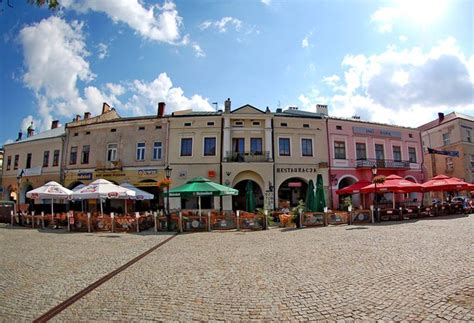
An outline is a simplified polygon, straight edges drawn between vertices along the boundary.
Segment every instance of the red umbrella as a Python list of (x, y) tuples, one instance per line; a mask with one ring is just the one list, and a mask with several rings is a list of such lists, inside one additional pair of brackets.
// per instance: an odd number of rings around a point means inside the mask
[[(422, 190), (421, 185), (404, 179), (399, 176), (395, 175), (390, 175), (385, 178), (385, 182), (382, 184), (377, 184), (377, 192), (389, 192), (400, 193), (421, 192)], [(375, 192), (375, 184), (371, 184), (361, 189), (361, 193), (370, 193)]]
[(365, 180), (361, 180), (351, 185), (338, 190), (336, 190), (336, 194), (340, 195), (345, 194), (349, 194), (360, 193), (360, 190), (364, 187), (371, 184), (371, 182)]
[(455, 177), (451, 178), (445, 175), (439, 175), (434, 177), (430, 180), (426, 182), (421, 185), (424, 191), (458, 191), (468, 189), (469, 184)]

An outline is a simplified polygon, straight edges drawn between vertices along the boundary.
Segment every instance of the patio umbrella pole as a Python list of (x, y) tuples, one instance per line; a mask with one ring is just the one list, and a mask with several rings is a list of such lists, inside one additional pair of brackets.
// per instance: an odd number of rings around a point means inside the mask
[(200, 222), (201, 224), (201, 197), (199, 194), (198, 199), (199, 216)]
[(124, 213), (126, 216), (127, 212), (127, 199), (124, 199), (124, 204), (125, 202), (124, 209)]
[(103, 210), (102, 199), (100, 198), (99, 200), (100, 202), (101, 216), (103, 216)]
[(54, 199), (51, 199), (51, 209), (52, 223), (54, 228), (56, 228), (56, 226), (54, 220)]
[(392, 196), (393, 204), (393, 209), (395, 209), (395, 194), (397, 193), (393, 192)]

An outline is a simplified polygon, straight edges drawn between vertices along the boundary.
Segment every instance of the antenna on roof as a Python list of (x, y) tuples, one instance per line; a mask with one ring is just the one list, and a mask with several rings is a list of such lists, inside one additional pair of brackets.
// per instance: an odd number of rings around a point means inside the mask
[(218, 102), (214, 102), (211, 104), (215, 105), (215, 108), (217, 112), (218, 110)]

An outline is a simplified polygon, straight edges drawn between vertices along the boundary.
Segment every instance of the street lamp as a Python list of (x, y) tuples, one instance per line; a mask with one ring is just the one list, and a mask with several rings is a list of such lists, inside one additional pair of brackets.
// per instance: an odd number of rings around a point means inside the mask
[(167, 195), (166, 208), (167, 226), (167, 230), (170, 231), (171, 231), (171, 217), (170, 212), (169, 195), (170, 185), (169, 181), (171, 176), (172, 170), (169, 166), (168, 164), (167, 167), (165, 169), (165, 174), (167, 181), (167, 186), (166, 184), (167, 190)]
[[(377, 204), (376, 196), (377, 192), (377, 181), (375, 181), (374, 184), (374, 196), (373, 200), (374, 210), (374, 215), (377, 214), (377, 222), (378, 220)], [(372, 179), (374, 179), (376, 177), (378, 170), (376, 166), (377, 165), (373, 165), (371, 169), (372, 175)]]
[[(17, 213), (18, 215), (21, 214), (20, 211), (20, 190), (21, 182), (24, 172), (23, 168), (16, 178), (17, 180), (17, 202), (16, 200), (17, 206)], [(21, 225), (21, 220), (19, 220), (19, 221)]]

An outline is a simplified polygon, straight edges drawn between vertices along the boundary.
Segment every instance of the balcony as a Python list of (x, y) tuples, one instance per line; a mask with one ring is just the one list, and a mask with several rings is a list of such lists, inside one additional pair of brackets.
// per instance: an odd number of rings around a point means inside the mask
[(236, 152), (226, 151), (225, 154), (224, 158), (224, 162), (267, 162), (271, 161), (270, 155), (270, 151), (258, 152)]
[(370, 168), (374, 166), (377, 166), (377, 168), (382, 169), (410, 169), (410, 162), (408, 161), (399, 161), (384, 159), (365, 159), (363, 160), (356, 160), (356, 168)]

